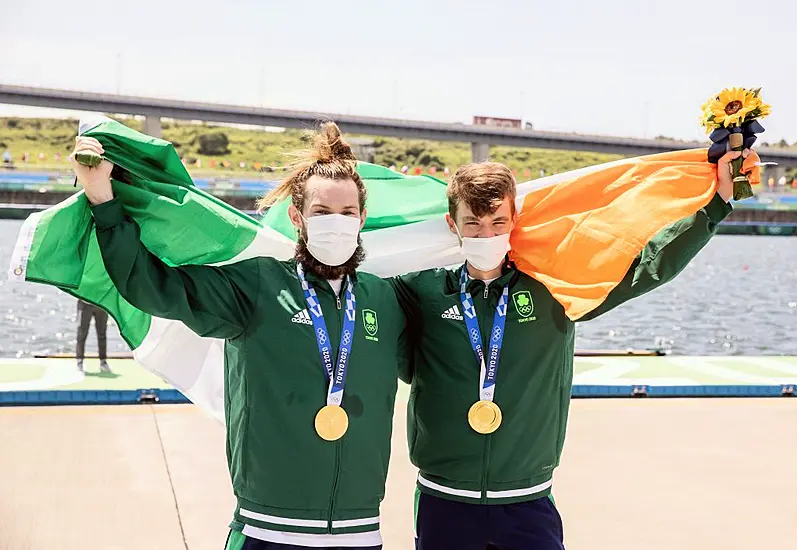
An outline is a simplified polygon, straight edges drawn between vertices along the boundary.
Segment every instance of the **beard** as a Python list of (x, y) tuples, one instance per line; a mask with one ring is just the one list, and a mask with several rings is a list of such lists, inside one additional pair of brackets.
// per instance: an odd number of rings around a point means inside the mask
[(336, 280), (348, 276), (354, 275), (356, 270), (362, 263), (365, 259), (366, 255), (359, 234), (357, 241), (358, 245), (351, 257), (341, 265), (335, 266), (330, 266), (323, 263), (318, 260), (312, 255), (307, 247), (307, 239), (305, 230), (303, 229), (300, 234), (296, 245), (295, 254), (296, 259), (305, 269), (310, 271), (320, 278), (327, 280)]

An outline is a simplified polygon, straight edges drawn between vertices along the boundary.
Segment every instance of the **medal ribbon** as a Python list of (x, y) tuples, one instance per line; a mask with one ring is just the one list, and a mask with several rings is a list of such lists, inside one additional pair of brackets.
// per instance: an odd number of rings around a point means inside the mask
[(503, 339), (507, 311), (509, 284), (505, 285), (495, 311), (494, 319), (490, 337), (489, 354), (485, 359), (480, 330), (473, 301), (467, 290), (468, 277), (467, 272), (467, 267), (463, 265), (460, 283), (460, 293), (464, 316), (470, 342), (477, 360), (480, 364), (480, 400), (493, 401), (499, 360)]
[(349, 277), (346, 278), (345, 315), (342, 329), (336, 367), (333, 368), (329, 336), (321, 307), (314, 289), (305, 277), (303, 267), (297, 263), (296, 271), (302, 287), (312, 322), (325, 375), (329, 382), (327, 398), (327, 405), (341, 405), (342, 401), (349, 360), (351, 353), (355, 324), (356, 304), (352, 281)]

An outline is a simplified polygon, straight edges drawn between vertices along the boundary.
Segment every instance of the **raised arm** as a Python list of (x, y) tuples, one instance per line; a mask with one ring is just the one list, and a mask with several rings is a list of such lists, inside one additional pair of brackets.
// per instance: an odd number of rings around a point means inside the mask
[(654, 237), (636, 258), (619, 285), (612, 290), (605, 301), (597, 308), (577, 321), (583, 321), (593, 319), (631, 299), (642, 295), (668, 282), (684, 269), (687, 265), (708, 242), (716, 232), (718, 225), (732, 210), (731, 206), (717, 193), (709, 204), (691, 216), (668, 226)]
[(619, 285), (612, 290), (605, 301), (597, 308), (578, 320), (590, 320), (633, 298), (640, 296), (670, 281), (685, 268), (716, 232), (719, 224), (732, 210), (729, 202), (733, 194), (733, 179), (731, 175), (731, 161), (741, 155), (748, 157), (750, 150), (740, 151), (729, 151), (718, 161), (717, 168), (718, 189), (715, 195), (708, 204), (693, 215), (668, 226), (657, 234), (647, 245), (636, 258)]
[[(110, 180), (111, 164), (106, 161), (94, 168), (81, 165), (71, 157), (78, 177), (92, 206), (92, 212), (96, 223), (98, 243), (106, 270), (118, 291), (126, 300), (139, 309), (155, 316), (182, 321), (192, 330), (200, 335), (222, 338), (234, 338), (245, 331), (254, 312), (259, 284), (259, 261), (254, 259), (222, 267), (202, 266), (171, 267), (149, 252), (140, 239), (140, 229), (134, 221), (126, 217), (120, 200), (114, 198)], [(79, 138), (76, 150), (89, 151), (102, 155), (102, 148), (98, 141), (89, 138)]]

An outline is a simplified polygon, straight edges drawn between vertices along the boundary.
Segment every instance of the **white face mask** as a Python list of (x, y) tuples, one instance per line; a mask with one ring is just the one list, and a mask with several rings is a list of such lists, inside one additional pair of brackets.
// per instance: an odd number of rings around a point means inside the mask
[(489, 271), (500, 266), (504, 259), (509, 249), (509, 244), (510, 234), (508, 233), (488, 238), (478, 238), (462, 237), (455, 223), (455, 229), (461, 240), (461, 249), (463, 254), (470, 265), (481, 271)]
[(361, 218), (336, 214), (304, 217), (307, 229), (307, 247), (309, 252), (319, 261), (329, 266), (338, 266), (343, 264), (351, 258), (357, 248)]

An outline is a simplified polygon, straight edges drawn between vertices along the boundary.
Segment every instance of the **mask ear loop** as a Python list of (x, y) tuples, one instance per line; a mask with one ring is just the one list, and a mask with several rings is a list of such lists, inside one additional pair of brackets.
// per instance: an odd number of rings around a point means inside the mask
[(304, 223), (304, 227), (306, 238), (302, 238), (301, 228), (294, 227), (297, 234), (297, 241), (302, 239), (307, 246), (309, 238), (309, 226), (308, 221), (301, 212), (298, 212), (300, 217)]
[(462, 246), (464, 241), (458, 228), (458, 226), (456, 222), (452, 217), (452, 221), (454, 221), (454, 225), (455, 231), (459, 241), (459, 246), (461, 247)]

